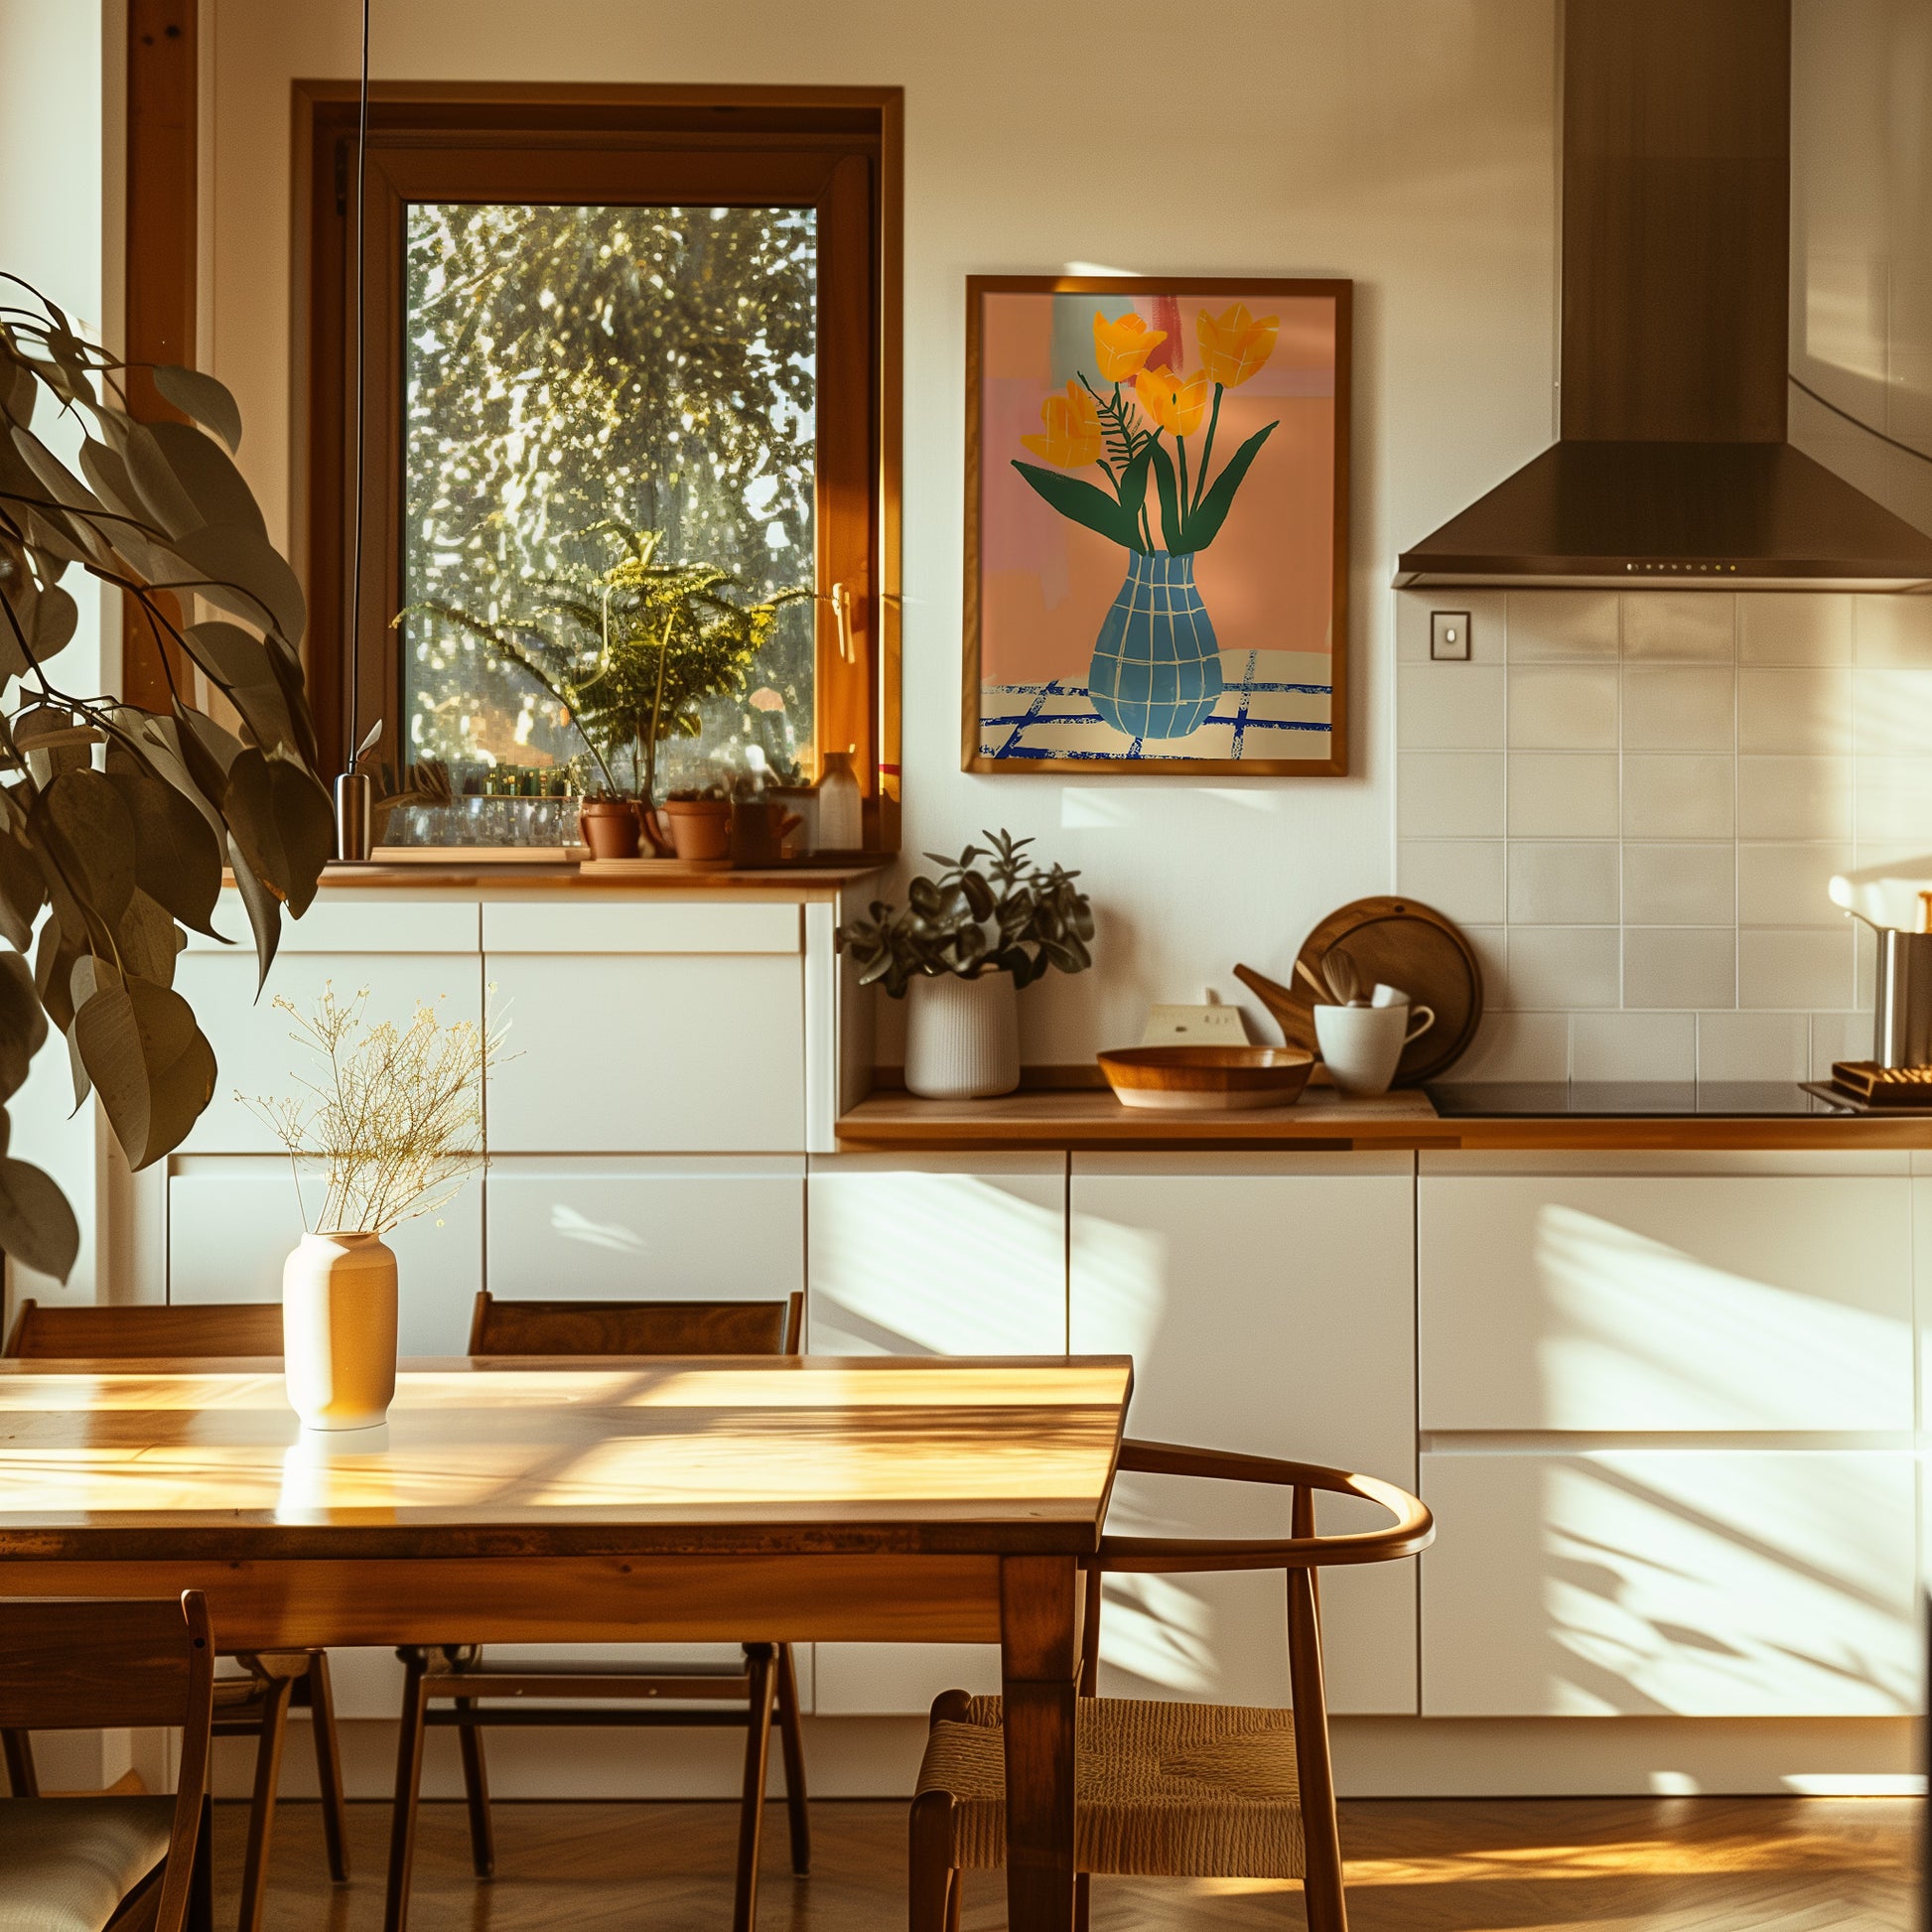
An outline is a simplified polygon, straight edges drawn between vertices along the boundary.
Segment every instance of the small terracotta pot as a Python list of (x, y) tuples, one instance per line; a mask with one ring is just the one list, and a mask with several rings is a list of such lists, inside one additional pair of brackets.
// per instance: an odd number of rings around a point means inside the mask
[(669, 822), (677, 858), (690, 861), (714, 861), (727, 859), (730, 849), (731, 805), (723, 799), (672, 800), (661, 809)]
[(580, 832), (594, 860), (635, 859), (639, 852), (639, 819), (634, 801), (619, 798), (585, 800), (580, 811)]

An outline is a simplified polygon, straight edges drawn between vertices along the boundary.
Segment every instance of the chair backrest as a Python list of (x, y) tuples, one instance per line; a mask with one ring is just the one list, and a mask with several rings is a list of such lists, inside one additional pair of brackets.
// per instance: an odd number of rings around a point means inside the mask
[(179, 1357), (281, 1357), (283, 1350), (281, 1304), (79, 1306), (44, 1306), (30, 1299), (22, 1304), (5, 1350), (6, 1357), (43, 1360), (83, 1358), (145, 1360)]
[(0, 1598), (0, 1728), (19, 1730), (179, 1725), (182, 1737), (175, 1814), (154, 1932), (180, 1932), (185, 1924), (207, 1772), (211, 1727), (214, 1645), (204, 1595), (191, 1589), (176, 1599)]
[(472, 1356), (621, 1356), (719, 1355), (779, 1356), (797, 1354), (802, 1324), (802, 1293), (772, 1302), (709, 1301), (499, 1301), (486, 1290), (477, 1296), (469, 1347)]

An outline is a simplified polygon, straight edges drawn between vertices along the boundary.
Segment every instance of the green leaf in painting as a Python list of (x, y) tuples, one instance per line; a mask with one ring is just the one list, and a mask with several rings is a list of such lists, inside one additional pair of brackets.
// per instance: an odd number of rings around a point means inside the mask
[(1051, 507), (1064, 516), (1131, 550), (1144, 549), (1139, 530), (1137, 514), (1130, 513), (1115, 497), (1081, 479), (1015, 460), (1012, 466)]
[(1205, 549), (1218, 534), (1233, 501), (1235, 493), (1253, 461), (1277, 423), (1270, 423), (1243, 443), (1214, 482), (1196, 507), (1190, 522), (1191, 548)]
[(1162, 444), (1156, 442), (1149, 445), (1162, 508), (1162, 520), (1167, 550), (1173, 554), (1181, 554), (1191, 547), (1187, 539), (1187, 527), (1180, 503), (1176, 476), (1172, 458)]

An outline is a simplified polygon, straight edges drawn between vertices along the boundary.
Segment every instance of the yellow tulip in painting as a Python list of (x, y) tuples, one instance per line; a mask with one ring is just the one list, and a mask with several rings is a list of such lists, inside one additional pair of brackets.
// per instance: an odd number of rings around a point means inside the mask
[(1105, 382), (1123, 382), (1132, 378), (1143, 368), (1153, 350), (1168, 339), (1167, 332), (1151, 329), (1138, 314), (1130, 314), (1111, 323), (1097, 309), (1093, 319), (1093, 337), (1100, 379)]
[(1205, 369), (1182, 379), (1165, 365), (1153, 371), (1142, 370), (1135, 378), (1136, 392), (1143, 406), (1160, 427), (1179, 439), (1197, 433), (1210, 401), (1210, 375)]
[(1247, 381), (1265, 365), (1274, 351), (1280, 319), (1271, 315), (1256, 322), (1244, 304), (1236, 303), (1217, 318), (1202, 310), (1197, 317), (1197, 336), (1206, 375), (1215, 383), (1231, 388)]
[(1021, 439), (1024, 445), (1049, 464), (1065, 469), (1083, 468), (1100, 460), (1104, 445), (1097, 404), (1075, 379), (1069, 379), (1064, 395), (1049, 396), (1042, 403), (1040, 412), (1045, 433), (1025, 435)]

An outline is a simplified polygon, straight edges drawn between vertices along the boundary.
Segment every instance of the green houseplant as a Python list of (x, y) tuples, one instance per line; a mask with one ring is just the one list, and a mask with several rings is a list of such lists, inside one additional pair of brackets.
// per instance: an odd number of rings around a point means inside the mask
[[(335, 837), (298, 651), (306, 618), (302, 592), (231, 458), (242, 432), (234, 399), (218, 381), (190, 369), (153, 367), (154, 387), (188, 421), (138, 421), (127, 406), (125, 363), (83, 339), (63, 311), (16, 277), (0, 275), (0, 1247), (33, 1268), (65, 1279), (78, 1249), (73, 1211), (46, 1172), (6, 1153), (4, 1102), (19, 1090), (51, 1025), (66, 1035), (77, 1106), (93, 1091), (132, 1166), (143, 1169), (180, 1144), (212, 1095), (216, 1062), (190, 1007), (171, 984), (185, 926), (207, 934), (226, 865), (245, 904), (263, 977), (275, 953), (283, 906), (298, 917), (312, 900)], [(74, 635), (79, 611), (62, 578), (75, 568), (119, 589), (164, 668), (171, 698), (161, 713), (66, 685), (59, 657)], [(232, 708), (240, 728), (231, 732), (189, 702), (163, 645), (171, 645)]]
[(1073, 883), (1078, 873), (1037, 866), (1025, 851), (1034, 841), (987, 831), (988, 848), (970, 845), (954, 860), (928, 852), (941, 873), (910, 880), (904, 908), (875, 900), (869, 918), (848, 923), (843, 938), (865, 984), (882, 984), (890, 997), (908, 999), (905, 1079), (909, 1090), (928, 1098), (973, 1098), (1011, 1091), (1019, 1082), (1016, 993), (1052, 970), (1075, 974), (1090, 966), (1094, 924), (1090, 900)]
[(759, 601), (741, 601), (735, 576), (715, 564), (657, 562), (661, 534), (607, 517), (582, 534), (615, 544), (618, 555), (604, 570), (574, 567), (524, 580), (522, 609), (496, 621), (437, 599), (410, 606), (394, 621), (422, 612), (467, 632), (525, 674), (556, 702), (585, 742), (609, 797), (635, 797), (647, 814), (656, 801), (657, 748), (667, 737), (701, 735), (703, 701), (741, 688), (784, 606), (813, 595), (792, 589)]

